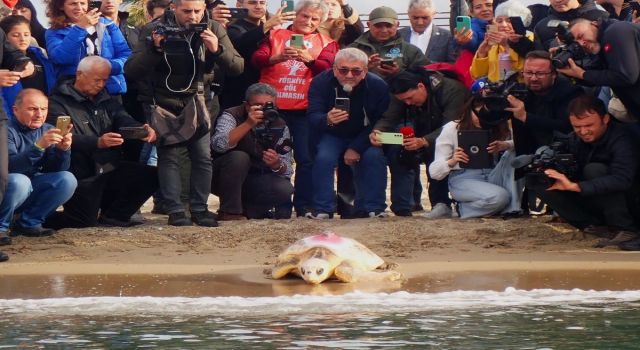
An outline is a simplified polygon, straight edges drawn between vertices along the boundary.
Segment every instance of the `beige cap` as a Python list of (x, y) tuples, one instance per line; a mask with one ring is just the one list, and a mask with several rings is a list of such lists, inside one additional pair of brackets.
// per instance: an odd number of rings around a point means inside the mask
[(369, 16), (369, 20), (372, 24), (383, 23), (389, 23), (395, 25), (398, 20), (398, 16), (395, 10), (389, 7), (383, 6), (376, 8), (372, 10)]

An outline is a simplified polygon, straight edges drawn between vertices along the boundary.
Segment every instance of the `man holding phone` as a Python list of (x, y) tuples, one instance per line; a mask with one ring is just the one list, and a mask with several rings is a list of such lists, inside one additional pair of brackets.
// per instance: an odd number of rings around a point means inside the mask
[(386, 208), (385, 197), (387, 175), (386, 170), (386, 160), (381, 149), (377, 147), (371, 147), (368, 137), (373, 125), (377, 122), (387, 108), (389, 101), (389, 91), (385, 82), (374, 74), (368, 73), (368, 56), (363, 52), (354, 48), (345, 48), (336, 54), (334, 67), (316, 76), (311, 84), (307, 114), (311, 125), (310, 132), (316, 151), (312, 170), (313, 194), (313, 211), (306, 216), (313, 219), (330, 219), (336, 211), (334, 185), (334, 170), (338, 162), (342, 161), (353, 169), (356, 193), (355, 202), (356, 217), (384, 217)]

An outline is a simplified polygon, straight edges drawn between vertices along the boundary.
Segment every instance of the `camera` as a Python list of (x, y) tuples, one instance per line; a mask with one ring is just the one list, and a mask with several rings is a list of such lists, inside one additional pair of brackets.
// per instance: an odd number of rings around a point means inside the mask
[(528, 91), (524, 85), (518, 82), (518, 72), (510, 72), (505, 78), (505, 79), (498, 82), (492, 82), (486, 83), (478, 93), (477, 97), (486, 107), (491, 112), (502, 112), (507, 108), (511, 106), (507, 99), (507, 95), (512, 95), (521, 100), (525, 100), (528, 94)]
[(273, 149), (280, 154), (286, 154), (292, 150), (292, 144), (290, 139), (286, 139), (282, 144), (277, 144), (284, 131), (284, 127), (275, 127), (273, 124), (280, 118), (280, 114), (275, 106), (273, 102), (266, 102), (262, 108), (264, 119), (264, 121), (254, 127), (254, 135), (257, 142), (263, 149)]
[(280, 115), (278, 111), (273, 102), (266, 102), (262, 108), (263, 113), (265, 121), (265, 124), (269, 124), (277, 120), (280, 116)]
[(533, 190), (545, 190), (555, 183), (555, 180), (548, 177), (544, 172), (546, 169), (554, 169), (571, 179), (575, 179), (578, 174), (578, 164), (573, 155), (568, 150), (566, 142), (555, 142), (547, 146), (542, 146), (532, 155), (524, 155), (516, 157), (511, 164), (514, 168), (520, 169), (524, 174), (526, 187)]
[(552, 63), (555, 68), (563, 68), (567, 66), (569, 58), (573, 59), (576, 64), (584, 69), (592, 69), (598, 67), (598, 62), (596, 56), (588, 54), (575, 40), (568, 28), (568, 22), (557, 20), (550, 20), (548, 26), (556, 31), (558, 39), (562, 41), (564, 45), (558, 47), (556, 52), (552, 55)]
[(207, 29), (207, 23), (188, 23), (186, 27), (175, 26), (171, 26), (161, 23), (156, 28), (155, 33), (167, 37), (174, 37), (179, 36), (186, 35), (190, 33), (194, 33), (198, 34), (202, 32)]

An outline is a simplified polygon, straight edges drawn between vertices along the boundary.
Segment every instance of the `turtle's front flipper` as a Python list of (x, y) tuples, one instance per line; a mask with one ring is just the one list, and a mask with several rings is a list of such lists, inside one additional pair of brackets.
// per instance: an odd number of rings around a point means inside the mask
[(296, 270), (300, 260), (299, 257), (291, 256), (288, 260), (279, 261), (271, 270), (271, 277), (274, 279), (278, 279), (282, 278), (292, 271)]
[(380, 281), (387, 282), (400, 281), (404, 279), (403, 275), (396, 271), (391, 270), (383, 271), (378, 270), (374, 271), (364, 271), (355, 267), (347, 261), (343, 261), (334, 271), (335, 276), (342, 282), (351, 282), (374, 281)]

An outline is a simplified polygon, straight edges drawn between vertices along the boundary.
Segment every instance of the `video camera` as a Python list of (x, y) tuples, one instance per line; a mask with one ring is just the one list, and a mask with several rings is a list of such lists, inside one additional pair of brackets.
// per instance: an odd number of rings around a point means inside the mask
[(541, 147), (532, 155), (522, 155), (515, 158), (511, 163), (512, 167), (523, 170), (525, 177), (525, 186), (530, 189), (535, 190), (545, 190), (555, 183), (555, 180), (548, 177), (544, 172), (546, 169), (553, 169), (565, 175), (570, 179), (574, 179), (578, 174), (578, 164), (573, 155), (568, 152), (567, 144), (563, 142), (555, 142), (550, 145)]
[(599, 65), (596, 56), (588, 54), (575, 40), (568, 27), (568, 22), (557, 20), (550, 20), (547, 25), (548, 27), (552, 28), (556, 31), (558, 39), (564, 43), (564, 45), (558, 47), (556, 52), (552, 55), (552, 63), (555, 68), (563, 68), (567, 66), (569, 58), (573, 59), (576, 64), (584, 69), (596, 68)]
[(510, 72), (505, 78), (505, 79), (498, 82), (489, 82), (484, 85), (477, 94), (477, 98), (483, 103), (490, 112), (502, 112), (507, 108), (511, 106), (507, 99), (507, 95), (512, 95), (521, 100), (527, 99), (528, 91), (524, 85), (518, 82), (518, 72)]
[(266, 102), (262, 108), (264, 118), (263, 122), (255, 126), (254, 131), (255, 138), (262, 148), (267, 149), (273, 149), (280, 154), (286, 154), (292, 150), (292, 145), (291, 140), (287, 139), (283, 143), (278, 145), (279, 135), (281, 136), (285, 128), (275, 128), (272, 124), (280, 118), (280, 114), (275, 106), (273, 102)]
[(156, 27), (155, 33), (167, 37), (174, 37), (179, 36), (186, 35), (190, 33), (194, 33), (198, 34), (203, 32), (208, 27), (207, 23), (188, 23), (186, 27), (172, 26), (162, 23)]

